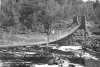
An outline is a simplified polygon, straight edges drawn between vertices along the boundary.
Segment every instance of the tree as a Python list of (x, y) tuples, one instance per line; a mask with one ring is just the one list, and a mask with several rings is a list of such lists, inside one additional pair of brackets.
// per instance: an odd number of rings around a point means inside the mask
[(39, 14), (39, 19), (43, 25), (45, 30), (45, 32), (47, 36), (47, 45), (48, 47), (49, 40), (49, 36), (51, 32), (52, 22), (54, 21), (52, 16), (49, 16), (47, 12), (46, 11), (42, 11), (40, 15)]
[(1, 22), (1, 27), (7, 29), (7, 27), (12, 26), (15, 24), (14, 19), (14, 12), (13, 14), (14, 7), (12, 6), (13, 4), (11, 0), (7, 1), (8, 0), (4, 0), (3, 5), (1, 5), (1, 15), (0, 16), (3, 16), (0, 18), (4, 17), (3, 18)]

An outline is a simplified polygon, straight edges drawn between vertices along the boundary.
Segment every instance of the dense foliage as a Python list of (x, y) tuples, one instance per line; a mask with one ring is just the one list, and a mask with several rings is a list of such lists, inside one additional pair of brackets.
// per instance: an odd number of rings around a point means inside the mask
[(0, 29), (4, 29), (6, 32), (15, 33), (22, 33), (35, 32), (39, 31), (37, 32), (48, 32), (48, 30), (50, 30), (52, 26), (52, 24), (56, 23), (57, 20), (64, 19), (62, 20), (67, 19), (71, 19), (73, 16), (74, 15), (82, 16), (83, 15), (87, 16), (87, 20), (91, 20), (97, 22), (95, 23), (99, 24), (100, 10), (99, 12), (100, 8), (100, 4), (99, 3), (95, 3), (90, 1), (85, 3), (80, 0), (2, 0), (1, 8), (0, 13)]

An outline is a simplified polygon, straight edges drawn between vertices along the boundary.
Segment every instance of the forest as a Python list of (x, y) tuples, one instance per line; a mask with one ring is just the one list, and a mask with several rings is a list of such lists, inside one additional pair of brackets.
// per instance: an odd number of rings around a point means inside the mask
[[(30, 32), (47, 32), (52, 28), (54, 24), (58, 23), (58, 21), (63, 20), (69, 20), (73, 18), (73, 16), (86, 16), (86, 20), (89, 21), (93, 21), (94, 23), (93, 27), (96, 27), (91, 29), (93, 30), (94, 29), (99, 30), (100, 28), (100, 21), (99, 23), (100, 19), (99, 20), (100, 16), (100, 5), (98, 1), (98, 0), (97, 1), (97, 2), (90, 1), (86, 2), (84, 2), (81, 0), (1, 0), (0, 18), (0, 31), (4, 32), (17, 34), (21, 33), (26, 34)], [(61, 22), (60, 22), (60, 23), (64, 24)]]

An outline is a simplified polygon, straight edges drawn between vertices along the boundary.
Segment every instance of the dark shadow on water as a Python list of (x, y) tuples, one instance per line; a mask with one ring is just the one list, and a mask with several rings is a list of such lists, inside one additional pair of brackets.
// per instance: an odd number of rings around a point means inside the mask
[(84, 59), (80, 57), (81, 58), (74, 57), (72, 58), (67, 58), (69, 59), (71, 63), (79, 64), (85, 66), (85, 60)]

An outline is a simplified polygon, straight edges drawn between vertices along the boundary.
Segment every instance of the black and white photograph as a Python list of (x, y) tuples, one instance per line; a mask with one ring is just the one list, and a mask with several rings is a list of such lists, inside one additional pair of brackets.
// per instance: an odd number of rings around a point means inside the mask
[(100, 67), (100, 0), (0, 0), (0, 67)]

